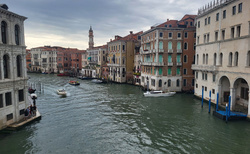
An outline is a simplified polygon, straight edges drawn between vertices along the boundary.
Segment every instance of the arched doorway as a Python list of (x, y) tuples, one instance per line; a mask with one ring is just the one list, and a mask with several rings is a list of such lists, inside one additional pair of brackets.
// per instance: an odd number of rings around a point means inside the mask
[(220, 91), (219, 89), (219, 94), (220, 98), (219, 102), (224, 105), (227, 103), (228, 103), (230, 94), (230, 83), (229, 79), (225, 76), (222, 76), (219, 81)]
[(249, 85), (246, 80), (242, 78), (238, 78), (234, 83), (233, 86), (235, 94), (234, 102), (233, 100), (235, 106), (235, 110), (238, 111), (246, 113), (248, 113), (249, 97)]

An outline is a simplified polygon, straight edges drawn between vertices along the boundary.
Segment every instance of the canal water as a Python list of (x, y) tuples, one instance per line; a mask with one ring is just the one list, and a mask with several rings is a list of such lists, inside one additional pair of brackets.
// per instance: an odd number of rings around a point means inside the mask
[[(226, 123), (210, 114), (208, 114), (208, 105), (204, 104), (203, 110), (201, 107), (201, 101), (188, 94), (177, 94), (172, 97), (158, 98), (147, 98), (143, 97), (143, 91), (137, 86), (122, 84), (96, 84), (89, 81), (76, 79), (81, 83), (80, 86), (70, 86), (67, 81), (74, 79), (67, 77), (58, 77), (55, 75), (29, 74), (30, 78), (29, 83), (37, 83), (39, 80), (44, 86), (44, 92), (38, 94), (37, 106), (42, 115), (42, 119), (10, 134), (0, 134), (0, 154), (9, 154), (32, 153), (39, 154), (98, 153), (153, 153), (214, 153), (249, 153), (250, 149), (250, 123), (245, 121), (238, 121)], [(68, 93), (68, 97), (61, 97), (56, 94), (56, 90), (60, 88), (66, 89)]]

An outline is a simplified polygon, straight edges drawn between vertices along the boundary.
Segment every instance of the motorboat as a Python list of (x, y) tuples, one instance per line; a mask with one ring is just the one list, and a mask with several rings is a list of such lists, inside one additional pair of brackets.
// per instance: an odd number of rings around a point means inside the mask
[(147, 97), (165, 97), (172, 96), (177, 93), (175, 92), (171, 92), (157, 91), (148, 91), (144, 93), (144, 96)]
[(57, 92), (58, 95), (66, 96), (67, 94), (66, 90), (62, 89), (58, 89)]
[(76, 85), (74, 86), (79, 85), (81, 84), (77, 81), (69, 81), (70, 86), (71, 85)]
[(103, 81), (98, 79), (94, 79), (92, 80), (91, 81), (91, 82), (96, 83), (102, 83)]

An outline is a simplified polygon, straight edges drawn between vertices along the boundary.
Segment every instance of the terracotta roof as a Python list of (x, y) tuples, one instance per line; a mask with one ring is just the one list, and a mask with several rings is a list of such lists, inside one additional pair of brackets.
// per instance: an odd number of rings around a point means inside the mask
[(139, 34), (140, 35), (144, 32), (142, 31), (136, 33), (134, 34), (133, 32), (129, 32), (131, 33), (124, 37), (121, 37), (117, 35), (115, 39), (110, 41), (111, 42), (117, 41), (120, 40), (126, 41), (133, 40), (137, 41), (139, 39), (137, 38)]
[(172, 28), (173, 27), (177, 27), (178, 20), (169, 20), (155, 27), (165, 27), (165, 25), (168, 25), (168, 28), (170, 24)]

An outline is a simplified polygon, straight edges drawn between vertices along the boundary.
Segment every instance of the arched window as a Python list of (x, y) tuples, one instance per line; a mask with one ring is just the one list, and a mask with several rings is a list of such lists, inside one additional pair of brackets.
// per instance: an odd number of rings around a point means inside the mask
[(199, 55), (197, 53), (197, 58), (196, 63), (198, 66), (199, 62)]
[(184, 55), (184, 62), (187, 62), (187, 55)]
[(184, 44), (184, 48), (186, 51), (188, 47), (186, 41)]
[(15, 39), (16, 45), (20, 45), (20, 29), (18, 25), (15, 25)]
[(205, 64), (205, 54), (203, 54), (203, 64)]
[(220, 63), (221, 67), (223, 63), (223, 53), (220, 53), (219, 65)]
[(206, 64), (208, 64), (208, 54), (206, 54)]
[(162, 80), (160, 78), (159, 83), (159, 87), (162, 87)]
[(232, 57), (233, 55), (231, 51), (229, 54), (229, 58), (228, 65), (231, 66), (232, 66)]
[(168, 83), (168, 87), (171, 87), (171, 80), (169, 78)]
[(21, 57), (19, 54), (16, 59), (16, 63), (17, 67), (16, 65), (17, 71), (17, 77), (21, 77), (22, 75), (22, 62)]
[(238, 66), (238, 52), (235, 52), (234, 61), (234, 66)]
[(1, 24), (1, 30), (2, 42), (3, 44), (7, 44), (7, 23), (4, 21), (2, 21)]
[(180, 80), (178, 78), (176, 81), (176, 87), (179, 87), (180, 85)]
[(159, 43), (159, 49), (163, 49), (163, 42), (161, 40)]
[(7, 54), (3, 56), (3, 64), (4, 78), (10, 78), (10, 73), (9, 75), (10, 69), (10, 65), (9, 67), (10, 63), (10, 60), (8, 55)]
[(213, 65), (216, 66), (216, 61), (217, 55), (218, 54), (214, 53), (214, 60)]
[(172, 42), (168, 42), (168, 49), (172, 49)]

